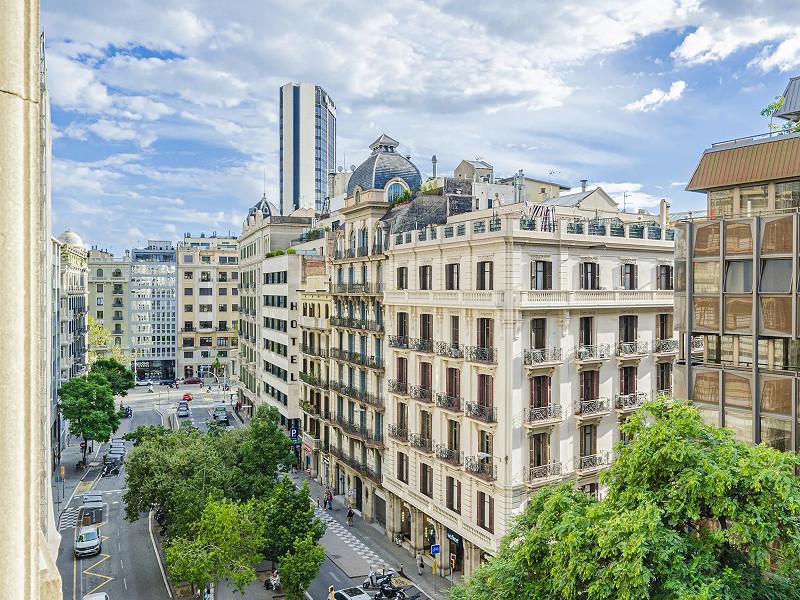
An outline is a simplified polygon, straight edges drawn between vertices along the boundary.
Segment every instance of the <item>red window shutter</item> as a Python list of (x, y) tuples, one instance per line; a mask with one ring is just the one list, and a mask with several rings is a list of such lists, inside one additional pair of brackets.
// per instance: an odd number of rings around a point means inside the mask
[(420, 465), (419, 474), (419, 488), (422, 493), (425, 493), (426, 489), (425, 484), (425, 472), (424, 465)]
[(592, 399), (596, 399), (599, 398), (599, 371), (592, 371), (592, 388), (593, 394)]
[(494, 529), (493, 527), (494, 519), (494, 502), (493, 497), (489, 496), (488, 500), (489, 504), (488, 530), (493, 533)]

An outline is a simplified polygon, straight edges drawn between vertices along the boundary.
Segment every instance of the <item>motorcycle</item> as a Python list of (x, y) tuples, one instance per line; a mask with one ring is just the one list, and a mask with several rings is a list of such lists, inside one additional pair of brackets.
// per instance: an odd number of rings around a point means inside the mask
[(132, 418), (132, 408), (129, 406), (123, 406), (122, 403), (120, 406), (120, 410), (123, 414), (123, 418)]
[(108, 463), (104, 464), (101, 475), (103, 477), (114, 475), (119, 475), (120, 471), (120, 467), (118, 464)]
[(385, 582), (391, 582), (391, 578), (395, 575), (394, 571), (390, 570), (383, 574), (378, 572), (373, 569), (364, 581), (362, 586), (365, 590), (371, 587), (376, 588), (380, 586)]
[(420, 597), (421, 593), (410, 596), (402, 589), (386, 582), (380, 588), (376, 595), (374, 596), (373, 600), (416, 600)]

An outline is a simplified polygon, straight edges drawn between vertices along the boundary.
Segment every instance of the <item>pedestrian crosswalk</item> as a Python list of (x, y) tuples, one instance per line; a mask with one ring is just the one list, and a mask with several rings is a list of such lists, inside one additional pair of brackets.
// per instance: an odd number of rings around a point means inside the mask
[(366, 561), (372, 567), (385, 564), (375, 552), (367, 547), (364, 543), (347, 530), (349, 529), (338, 522), (325, 510), (319, 507), (315, 507), (315, 516), (325, 523), (329, 531), (333, 533), (339, 538), (358, 555)]
[(60, 515), (58, 525), (58, 530), (61, 531), (67, 529), (74, 528), (76, 524), (79, 512), (79, 506), (72, 506), (65, 509)]

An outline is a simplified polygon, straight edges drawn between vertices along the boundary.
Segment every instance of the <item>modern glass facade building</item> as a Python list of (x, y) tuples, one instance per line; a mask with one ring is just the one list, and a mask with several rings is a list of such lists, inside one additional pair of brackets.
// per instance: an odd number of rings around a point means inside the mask
[(288, 214), (300, 208), (308, 208), (322, 211), (324, 206), (328, 173), (334, 169), (336, 153), (336, 109), (333, 101), (322, 87), (307, 83), (288, 83), (280, 88), (279, 132), (280, 140), (280, 214)]

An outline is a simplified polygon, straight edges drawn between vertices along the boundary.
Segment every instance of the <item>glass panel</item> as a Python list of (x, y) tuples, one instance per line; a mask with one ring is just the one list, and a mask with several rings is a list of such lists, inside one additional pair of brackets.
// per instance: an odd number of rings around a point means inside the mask
[(693, 401), (696, 402), (718, 405), (719, 401), (719, 374), (716, 372), (697, 372), (694, 377)]
[(724, 375), (725, 388), (724, 393), (724, 402), (726, 407), (731, 406), (748, 409), (752, 407), (752, 391), (749, 379), (726, 371)]
[(753, 260), (738, 260), (736, 261), (726, 261), (725, 284), (724, 291), (736, 293), (752, 293), (752, 280)]
[(730, 410), (725, 410), (724, 417), (725, 421), (724, 426), (734, 429), (734, 438), (735, 440), (751, 444), (754, 443), (753, 418), (750, 414), (738, 412)]
[(727, 222), (725, 225), (725, 253), (728, 255), (748, 255), (752, 254), (753, 248), (752, 229), (750, 223), (734, 222)]
[(720, 228), (719, 223), (715, 223), (696, 227), (695, 233), (695, 240), (693, 257), (715, 257), (719, 255), (720, 243)]
[(720, 335), (707, 335), (703, 336), (704, 341), (705, 353), (707, 357), (707, 361), (711, 363), (719, 363), (721, 359), (720, 340)]
[(696, 294), (719, 294), (720, 263), (717, 261), (710, 262), (694, 262), (693, 267), (693, 292)]
[(713, 405), (695, 404), (694, 406), (698, 411), (704, 423), (715, 426), (719, 426), (719, 409)]
[[(759, 338), (758, 343), (758, 350), (757, 354), (758, 364), (759, 368), (768, 368), (768, 345), (770, 340), (763, 338)], [(776, 356), (776, 362), (778, 360)]]
[(761, 185), (742, 187), (740, 189), (740, 212), (744, 215), (754, 215), (767, 209), (768, 199), (768, 185)]
[(775, 206), (776, 210), (795, 209), (800, 208), (800, 180), (791, 182), (777, 183), (775, 186)]
[(761, 442), (773, 448), (783, 451), (788, 451), (792, 449), (791, 444), (791, 420), (772, 417), (761, 416)]
[(729, 365), (733, 365), (734, 353), (733, 354), (734, 347), (734, 336), (730, 335), (721, 335), (720, 359), (723, 363), (727, 363)]
[(685, 296), (681, 295), (674, 295), (674, 326), (676, 330), (686, 331), (686, 309), (687, 301)]
[(761, 391), (760, 407), (761, 411), (783, 414), (791, 417), (792, 399), (792, 379), (786, 378), (766, 378), (762, 377), (760, 381)]
[(792, 252), (793, 244), (792, 235), (793, 225), (793, 221), (792, 217), (783, 217), (781, 218), (766, 220), (762, 221), (761, 230), (761, 252), (765, 254), (768, 253), (782, 253), (787, 254)]
[(750, 330), (752, 317), (752, 296), (746, 296), (744, 297), (726, 297), (724, 301), (725, 303), (725, 330)]
[(675, 255), (679, 257), (685, 257), (687, 250), (687, 237), (686, 235), (687, 223), (677, 223), (675, 226), (675, 236), (674, 240), (675, 244)]
[(686, 292), (686, 260), (676, 260), (674, 264), (675, 265), (674, 278), (674, 291), (681, 291)]
[(753, 336), (738, 336), (739, 346), (739, 351), (738, 362), (740, 366), (743, 365), (748, 366), (752, 365), (753, 359)]
[(720, 324), (719, 305), (719, 298), (713, 297), (693, 297), (694, 317), (694, 327), (717, 330)]
[(792, 331), (792, 300), (790, 296), (780, 297), (760, 296), (760, 331), (763, 332), (767, 331), (791, 335)]
[(727, 190), (720, 190), (709, 192), (709, 198), (710, 216), (715, 217), (713, 216), (719, 217), (732, 214), (733, 210), (733, 192), (732, 188)]
[(792, 259), (769, 259), (762, 261), (762, 265), (760, 286), (759, 291), (767, 293), (790, 293), (792, 288)]

